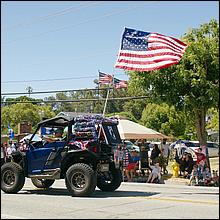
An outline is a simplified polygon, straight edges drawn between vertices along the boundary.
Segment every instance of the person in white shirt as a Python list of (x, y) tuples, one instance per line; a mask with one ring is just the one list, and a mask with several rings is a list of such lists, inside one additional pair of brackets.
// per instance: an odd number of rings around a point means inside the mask
[(147, 180), (147, 183), (153, 183), (153, 182), (157, 177), (160, 181), (161, 177), (161, 167), (159, 166), (159, 162), (156, 162), (154, 166), (150, 166), (152, 170)]
[(8, 158), (12, 153), (12, 150), (10, 145), (8, 145), (6, 150), (6, 154)]
[(166, 169), (166, 167), (168, 164), (170, 152), (170, 148), (168, 144), (166, 143), (167, 139), (163, 139), (161, 150), (163, 153), (163, 160), (164, 164), (163, 165), (164, 169), (163, 170), (164, 174), (168, 172)]
[(16, 152), (16, 147), (14, 143), (12, 143), (11, 148), (12, 153)]
[(170, 151), (169, 144), (166, 143), (167, 140), (165, 139), (163, 139), (162, 145), (162, 149), (164, 149), (163, 153), (165, 157), (167, 157), (168, 158), (170, 154)]

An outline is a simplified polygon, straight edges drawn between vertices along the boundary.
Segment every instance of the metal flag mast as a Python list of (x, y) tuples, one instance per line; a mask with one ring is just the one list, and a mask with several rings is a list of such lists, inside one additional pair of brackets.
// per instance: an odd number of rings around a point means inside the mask
[(102, 113), (103, 117), (104, 117), (106, 109), (108, 99), (110, 91), (110, 87), (111, 89), (110, 85), (114, 86), (114, 74), (112, 74), (112, 83), (110, 84), (109, 85), (107, 92), (105, 103), (103, 111), (103, 115)]
[[(107, 85), (109, 85), (108, 88), (106, 98), (104, 107), (102, 115), (104, 119), (104, 117), (105, 113), (108, 99), (110, 91), (110, 89), (111, 87), (109, 86), (114, 84), (114, 74), (112, 74), (112, 82)], [(101, 124), (98, 135), (98, 139), (99, 138), (101, 134), (102, 124)]]

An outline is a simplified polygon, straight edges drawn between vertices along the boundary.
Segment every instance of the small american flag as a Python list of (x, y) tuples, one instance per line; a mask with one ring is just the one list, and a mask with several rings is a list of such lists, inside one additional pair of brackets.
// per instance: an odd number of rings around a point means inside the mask
[(99, 84), (111, 84), (113, 81), (113, 76), (108, 74), (103, 73), (99, 71)]
[(186, 44), (175, 38), (156, 33), (145, 32), (127, 28), (126, 27), (122, 37), (121, 49), (119, 51), (118, 59), (115, 65), (115, 68), (119, 68), (127, 70), (146, 71), (150, 71), (168, 67), (179, 62), (183, 55), (187, 46)]
[(114, 78), (114, 86), (116, 89), (127, 88), (128, 86), (127, 81), (123, 80), (120, 80), (116, 78)]

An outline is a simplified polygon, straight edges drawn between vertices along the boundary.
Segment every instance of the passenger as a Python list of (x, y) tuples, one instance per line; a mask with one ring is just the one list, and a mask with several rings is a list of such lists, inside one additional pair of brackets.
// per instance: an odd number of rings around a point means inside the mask
[(45, 136), (42, 138), (48, 142), (62, 141), (63, 139), (63, 129), (61, 128), (57, 128), (59, 129), (55, 130), (55, 137), (47, 137)]

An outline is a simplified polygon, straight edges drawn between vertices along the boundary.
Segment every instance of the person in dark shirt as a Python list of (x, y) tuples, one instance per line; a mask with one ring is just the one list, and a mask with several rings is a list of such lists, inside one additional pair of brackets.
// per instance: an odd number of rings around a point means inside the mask
[(187, 153), (186, 155), (185, 162), (186, 160), (184, 175), (185, 178), (188, 178), (191, 173), (192, 173), (194, 162), (191, 154), (189, 153)]
[(179, 162), (180, 172), (180, 176), (184, 176), (184, 174), (187, 162), (186, 164), (186, 153), (184, 153), (180, 159)]
[(151, 158), (151, 163), (154, 164), (155, 164), (155, 161), (158, 161), (158, 158), (161, 152), (157, 144), (154, 144), (153, 147), (153, 151), (152, 149), (150, 160)]

